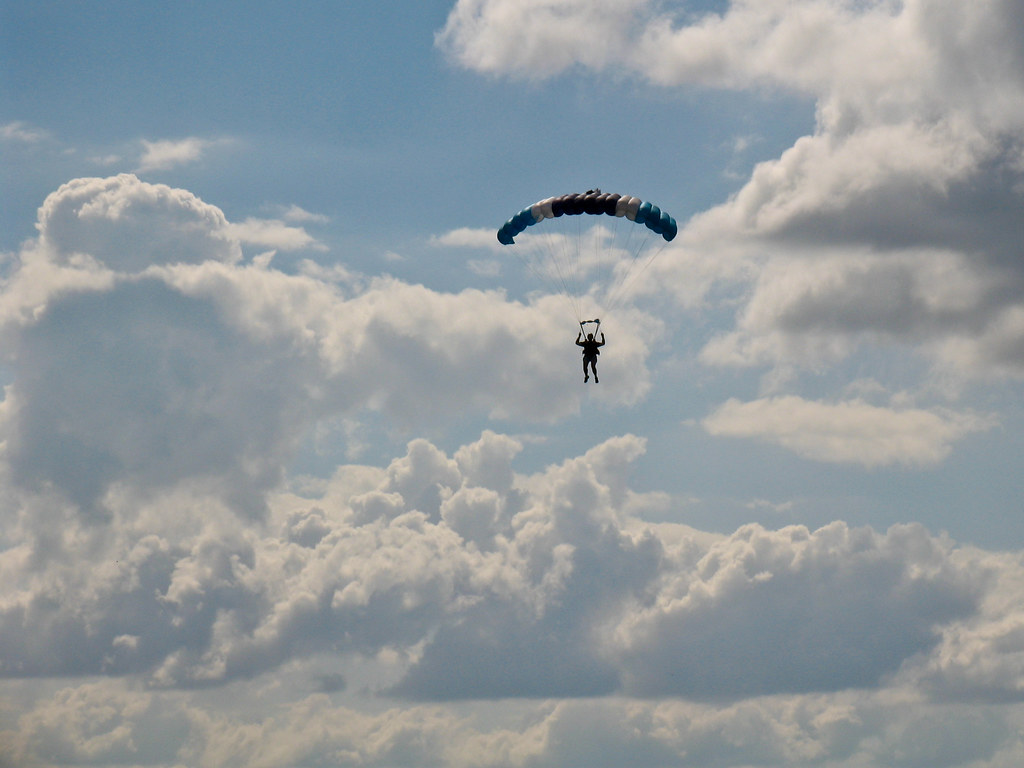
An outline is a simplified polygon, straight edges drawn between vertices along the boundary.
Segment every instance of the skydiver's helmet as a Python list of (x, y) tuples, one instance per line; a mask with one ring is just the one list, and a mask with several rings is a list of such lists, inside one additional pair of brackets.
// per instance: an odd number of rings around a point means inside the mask
[(591, 341), (594, 339), (594, 335), (593, 333), (589, 333), (587, 336), (587, 339)]

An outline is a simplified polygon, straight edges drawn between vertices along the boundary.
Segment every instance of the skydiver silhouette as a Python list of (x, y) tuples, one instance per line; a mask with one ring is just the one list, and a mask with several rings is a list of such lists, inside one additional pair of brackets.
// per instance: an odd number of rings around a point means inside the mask
[(596, 365), (598, 356), (600, 352), (598, 348), (605, 344), (605, 337), (603, 331), (601, 334), (601, 341), (597, 342), (594, 338), (594, 333), (589, 333), (586, 340), (582, 340), (583, 330), (581, 329), (575, 341), (576, 345), (583, 348), (583, 362), (584, 382), (589, 381), (588, 364), (594, 375), (595, 383), (599, 383)]

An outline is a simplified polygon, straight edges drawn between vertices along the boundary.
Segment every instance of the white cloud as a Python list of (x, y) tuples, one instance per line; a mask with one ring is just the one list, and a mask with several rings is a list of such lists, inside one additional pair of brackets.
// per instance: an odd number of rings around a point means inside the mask
[(745, 88), (768, 84), (797, 89), (824, 99), (830, 108), (844, 104), (896, 117), (917, 111), (924, 102), (950, 104), (980, 110), (995, 120), (1019, 120), (1024, 114), (1020, 104), (1001, 98), (999, 92), (1024, 86), (1019, 65), (1019, 20), (1013, 0), (993, 0), (967, 5), (951, 0), (916, 0), (898, 4), (883, 0), (854, 3), (827, 0), (729, 1), (720, 13), (690, 14), (684, 4), (636, 0), (598, 3), (575, 0), (458, 0), (435, 42), (459, 64), (478, 71), (543, 79), (576, 66), (629, 73), (662, 85), (696, 84), (713, 87)]
[(204, 152), (217, 142), (193, 137), (179, 140), (159, 140), (155, 141), (141, 140), (144, 149), (137, 172), (147, 172), (157, 170), (167, 170), (176, 166), (194, 162), (200, 159)]
[(555, 74), (577, 63), (596, 68), (601, 68), (627, 55), (630, 32), (634, 32), (636, 15), (649, 3), (640, 0), (460, 0), (449, 15), (446, 25), (436, 36), (437, 44), (453, 58), (466, 66), (485, 72), (501, 73), (510, 72), (520, 76), (538, 79)]
[(697, 562), (670, 573), (650, 602), (627, 614), (617, 627), (610, 651), (623, 662), (625, 689), (641, 695), (679, 695), (698, 698), (832, 690), (876, 686), (910, 657), (926, 654), (939, 643), (934, 626), (976, 613), (979, 584), (969, 570), (961, 570), (950, 555), (948, 544), (932, 538), (919, 526), (894, 527), (883, 535), (837, 522), (813, 532), (799, 525), (769, 532), (758, 526), (745, 526), (709, 548)]
[(896, 409), (872, 405), (860, 400), (831, 403), (810, 401), (794, 396), (782, 396), (746, 402), (730, 399), (702, 421), (702, 425), (711, 435), (754, 438), (780, 445), (807, 459), (837, 463), (854, 463), (869, 467), (890, 465), (923, 466), (936, 464), (948, 456), (955, 441), (973, 432), (989, 429), (996, 425), (993, 416), (909, 408)]
[[(1005, 35), (1021, 21), (1008, 3), (986, 3), (985, 7), (935, 2), (905, 4), (899, 12), (881, 4), (855, 21), (835, 17), (826, 25), (830, 33), (807, 45), (772, 48), (820, 57), (820, 63), (804, 62), (809, 84), (772, 59), (760, 63), (773, 75), (818, 97), (818, 127), (775, 160), (761, 164), (734, 199), (696, 218), (689, 234), (715, 250), (714, 242), (731, 239), (758, 276), (748, 302), (738, 316), (738, 331), (715, 341), (705, 353), (708, 361), (767, 365), (794, 363), (812, 367), (837, 360), (864, 343), (905, 343), (961, 376), (1022, 372), (1018, 333), (995, 334), (996, 325), (1018, 307), (1023, 275), (1011, 255), (1022, 234), (1019, 218), (1008, 214), (1020, 204), (1019, 133), (1024, 114), (1007, 103), (1023, 103), (1024, 81), (1009, 63), (1020, 57), (1019, 44)], [(777, 16), (765, 46), (786, 27), (804, 25), (808, 14), (827, 15), (839, 5), (796, 3)], [(864, 55), (865, 48), (889, 38), (892, 55)], [(752, 13), (753, 6), (736, 5), (723, 22)], [(979, 86), (989, 65), (992, 80)], [(1005, 61), (989, 60), (996, 49)], [(949, 81), (943, 73), (961, 72)], [(838, 33), (844, 41), (827, 42)]]
[(218, 308), (208, 301), (187, 297), (158, 279), (122, 281), (105, 290), (78, 292), (49, 302), (46, 312), (20, 336), (21, 350), (10, 395), (15, 406), (11, 419), (8, 452), (19, 482), (34, 486), (53, 483), (86, 508), (98, 502), (109, 485), (127, 477), (140, 488), (161, 486), (188, 478), (225, 478), (237, 473), (236, 480), (261, 486), (275, 481), (283, 451), (300, 436), (316, 406), (291, 389), (290, 381), (304, 366), (302, 351), (278, 342), (275, 349), (226, 324)]
[(857, 341), (866, 339), (908, 344), (927, 342), (937, 334), (989, 324), (992, 306), (1007, 289), (999, 272), (982, 270), (958, 253), (941, 250), (920, 250), (893, 252), (882, 255), (875, 252), (845, 249), (826, 254), (810, 252), (777, 256), (760, 270), (751, 297), (738, 317), (737, 329), (712, 339), (701, 355), (707, 363), (722, 365), (749, 365), (793, 362), (813, 367), (816, 363), (832, 363), (850, 353)]
[[(1024, 677), (1016, 635), (1023, 613), (1020, 558), (954, 546), (913, 524), (882, 533), (837, 522), (815, 531), (797, 525), (773, 531), (752, 524), (724, 537), (624, 518), (624, 507), (638, 508), (624, 480), (644, 441), (626, 435), (528, 477), (514, 473), (512, 463), (524, 445), (508, 436), (488, 433), (450, 455), (419, 439), (385, 468), (343, 466), (317, 494), (274, 493), (265, 526), (248, 525), (199, 497), (176, 493), (143, 503), (126, 497), (111, 504), (112, 525), (101, 538), (66, 520), (65, 557), (42, 559), (9, 549), (0, 554), (4, 601), (0, 614), (7, 674), (125, 676), (151, 685), (100, 679), (37, 695), (1, 737), (18, 757), (140, 763), (207, 762), (284, 765), (344, 751), (351, 759), (451, 764), (622, 764), (736, 765), (770, 759), (769, 765), (891, 765), (896, 755), (919, 755), (915, 764), (935, 765), (935, 755), (956, 755), (947, 764), (1011, 765), (1021, 749), (1020, 724), (1019, 686)], [(443, 701), (475, 698), (471, 709), (403, 704), (401, 696)], [(387, 669), (390, 680), (364, 690), (343, 679)], [(570, 697), (569, 701), (509, 706), (508, 697)], [(244, 715), (222, 705), (224, 693), (251, 701)], [(390, 706), (365, 705), (390, 690)], [(334, 695), (315, 692), (329, 678)]]
[(282, 251), (309, 250), (326, 251), (326, 246), (308, 233), (304, 228), (288, 225), (285, 221), (274, 219), (259, 219), (250, 217), (239, 223), (229, 225), (229, 232), (241, 242), (261, 247), (277, 249)]
[(36, 128), (22, 121), (15, 121), (0, 126), (0, 140), (24, 142), (24, 143), (35, 144), (48, 138), (49, 134), (45, 131)]
[[(265, 492), (267, 511), (261, 523), (239, 518), (184, 472), (176, 483), (143, 496), (133, 491), (154, 470), (124, 453), (120, 481), (104, 496), (104, 515), (85, 520), (43, 488), (6, 493), (4, 512), (20, 543), (0, 552), (0, 633), (5, 639), (3, 673), (27, 678), (90, 675), (99, 679), (32, 696), (0, 738), (17, 759), (148, 763), (291, 764), (340, 753), (361, 761), (502, 765), (589, 762), (726, 766), (771, 758), (774, 764), (838, 765), (891, 764), (895, 755), (919, 754), (922, 766), (939, 753), (1009, 767), (1021, 749), (1017, 700), (1024, 670), (1015, 638), (1024, 614), (1020, 588), (1024, 573), (1017, 556), (961, 548), (912, 524), (880, 533), (837, 522), (815, 531), (797, 525), (773, 531), (751, 524), (726, 537), (632, 517), (644, 509), (643, 497), (629, 489), (630, 466), (645, 452), (645, 440), (629, 435), (607, 440), (583, 454), (525, 476), (514, 469), (525, 442), (487, 431), (450, 454), (419, 438), (384, 467), (345, 465), (319, 486)], [(225, 458), (277, 437), (224, 442), (222, 457), (203, 462), (212, 475), (237, 473)], [(410, 706), (403, 698), (448, 702), (472, 698), (474, 712), (504, 702), (485, 717), (451, 706)], [(178, 284), (226, 292), (179, 266)], [(570, 697), (558, 703), (525, 703), (510, 715), (508, 698)], [(221, 326), (256, 328), (255, 317), (227, 314)], [(223, 694), (252, 702), (245, 716), (222, 705)], [(240, 436), (245, 428), (220, 416), (219, 430)], [(135, 415), (138, 432), (157, 434), (167, 426), (153, 427)], [(142, 439), (135, 453), (153, 456), (155, 450)], [(253, 268), (265, 281), (284, 277)], [(288, 334), (270, 322), (262, 333)], [(317, 301), (308, 278), (304, 297)]]
[(282, 217), (285, 221), (295, 223), (326, 223), (330, 220), (327, 216), (310, 212), (305, 210), (297, 205), (293, 204), (282, 210)]
[(484, 249), (499, 252), (506, 247), (497, 241), (494, 229), (476, 229), (463, 227), (438, 235), (432, 236), (430, 241), (432, 245), (443, 247), (471, 248)]
[(117, 271), (137, 272), (153, 265), (183, 262), (199, 263), (211, 260), (233, 262), (242, 257), (239, 246), (222, 211), (184, 190), (143, 182), (129, 173), (107, 178), (81, 178), (68, 182), (47, 197), (39, 211), (39, 242), (49, 257), (59, 262), (66, 262), (77, 255), (85, 255)]
[(106, 681), (59, 689), (23, 714), (21, 730), (11, 736), (10, 754), (23, 765), (38, 760), (84, 763), (247, 765), (265, 767), (326, 762), (377, 766), (403, 764), (459, 766), (618, 765), (728, 768), (737, 765), (791, 765), (851, 768), (867, 765), (896, 765), (924, 768), (970, 764), (982, 768), (1013, 768), (1021, 756), (1020, 715), (1003, 717), (978, 706), (909, 708), (906, 701), (865, 694), (805, 698), (778, 697), (724, 707), (667, 701), (655, 704), (592, 700), (537, 704), (509, 716), (459, 713), (432, 706), (360, 711), (320, 694), (301, 697), (276, 708), (274, 715), (255, 722), (187, 698), (134, 690), (117, 682)]
[[(1000, 634), (1024, 609), (1009, 587), (1021, 579), (1019, 562), (960, 551), (917, 526), (898, 526), (883, 534), (835, 523), (813, 532), (799, 525), (772, 532), (752, 524), (727, 537), (710, 537), (666, 524), (650, 526), (625, 514), (642, 508), (626, 482), (630, 466), (644, 451), (644, 441), (632, 436), (613, 438), (582, 455), (529, 476), (516, 475), (511, 464), (523, 444), (502, 435), (488, 433), (449, 456), (426, 440), (415, 440), (385, 468), (345, 466), (318, 492), (270, 494), (265, 525), (251, 526), (208, 497), (205, 485), (187, 484), (142, 499), (125, 485), (107, 495), (105, 517), (63, 521), (64, 539), (53, 541), (50, 526), (27, 516), (23, 550), (0, 553), (6, 599), (0, 620), (7, 647), (3, 670), (23, 675), (136, 674), (161, 687), (224, 685), (325, 653), (370, 664), (386, 648), (398, 654), (397, 681), (384, 686), (393, 696), (440, 700), (628, 694), (709, 699), (878, 687), (906, 663), (925, 670), (964, 625), (975, 637)], [(974, 658), (961, 654), (959, 677), (972, 679), (976, 695), (1001, 695), (1008, 678), (988, 683), (984, 665), (1000, 657), (1012, 669), (1015, 650), (1004, 648)], [(28, 506), (44, 496), (22, 494)]]

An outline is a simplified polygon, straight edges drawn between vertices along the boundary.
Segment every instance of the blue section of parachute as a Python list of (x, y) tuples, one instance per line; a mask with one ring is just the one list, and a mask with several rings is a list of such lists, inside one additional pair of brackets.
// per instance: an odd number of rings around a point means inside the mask
[(497, 239), (504, 245), (514, 244), (514, 238), (529, 227), (547, 218), (579, 214), (622, 216), (645, 226), (668, 241), (672, 240), (679, 230), (674, 218), (651, 203), (626, 195), (603, 193), (597, 189), (580, 194), (571, 194), (543, 200), (523, 209), (508, 220), (497, 232)]

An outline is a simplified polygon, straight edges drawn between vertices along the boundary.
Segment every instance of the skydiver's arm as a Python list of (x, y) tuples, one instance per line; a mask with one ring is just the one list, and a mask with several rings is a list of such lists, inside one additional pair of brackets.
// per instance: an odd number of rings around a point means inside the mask
[(605, 345), (605, 337), (603, 331), (601, 334), (601, 341), (599, 345), (597, 346), (601, 346)]
[(576, 341), (575, 340), (576, 345), (580, 346), (584, 346), (581, 342), (582, 336), (582, 330), (578, 335)]

